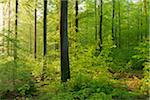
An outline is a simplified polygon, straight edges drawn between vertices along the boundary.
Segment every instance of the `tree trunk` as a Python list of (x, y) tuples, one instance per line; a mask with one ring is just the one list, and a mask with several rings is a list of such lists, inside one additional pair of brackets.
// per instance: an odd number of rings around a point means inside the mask
[(76, 11), (75, 18), (75, 29), (76, 33), (75, 38), (75, 52), (74, 50), (75, 54), (75, 55), (77, 59), (77, 50), (78, 52), (77, 47), (77, 41), (78, 37), (77, 39), (78, 27), (78, 21), (79, 23), (78, 18), (78, 0), (76, 0), (75, 5), (75, 13)]
[(15, 26), (15, 40), (14, 53), (14, 60), (18, 59), (17, 58), (17, 40), (18, 28), (18, 0), (16, 0), (16, 13)]
[(43, 46), (44, 44), (43, 56), (46, 56), (47, 50), (47, 0), (44, 0), (44, 20), (43, 18), (44, 24), (44, 31), (43, 38), (44, 36), (43, 44), (44, 42)]
[(78, 31), (78, 0), (76, 0), (75, 11), (76, 9), (76, 17), (75, 15), (76, 19), (75, 23), (76, 29), (76, 34)]
[(115, 22), (114, 24), (115, 16), (115, 0), (112, 0), (113, 7), (112, 14), (112, 41), (114, 45), (115, 43)]
[[(142, 10), (143, 6), (141, 6), (140, 11), (140, 31), (141, 29), (140, 34), (141, 42), (143, 39), (143, 18), (142, 20), (143, 16), (143, 8)], [(139, 2), (142, 3), (142, 2), (143, 1)]]
[(16, 6), (15, 19), (15, 36), (14, 49), (14, 62), (15, 68), (13, 65), (13, 76), (12, 74), (13, 80), (13, 85), (15, 89), (16, 87), (15, 88), (16, 83), (15, 80), (16, 76), (17, 62), (18, 57), (17, 54), (17, 42), (18, 28), (18, 0), (16, 0)]
[(44, 58), (43, 65), (43, 69), (41, 81), (42, 80), (43, 82), (46, 76), (46, 61), (47, 47), (47, 0), (44, 0), (44, 11), (43, 24), (43, 29), (44, 27), (43, 32), (43, 60)]
[(10, 6), (11, 4), (11, 0), (9, 0), (8, 6), (9, 10), (8, 21), (8, 35), (7, 48), (7, 53), (9, 57), (10, 53), (10, 41), (9, 43), (10, 39), (9, 41), (10, 37), (10, 31), (11, 33), (10, 27), (10, 23), (11, 25), (10, 20), (11, 10)]
[(35, 0), (35, 12), (34, 13), (35, 15), (34, 18), (35, 16), (34, 21), (34, 57), (36, 60), (37, 54), (37, 0)]
[(147, 11), (148, 13), (147, 9), (148, 10), (147, 4), (147, 0), (143, 0), (144, 4), (144, 9), (145, 21), (145, 38), (147, 38), (147, 34), (149, 34), (149, 27), (148, 16)]
[(68, 46), (68, 0), (61, 0), (61, 13), (60, 28), (60, 36), (61, 42), (60, 40), (61, 44), (60, 42), (61, 46), (61, 78), (62, 82), (66, 82), (69, 78), (70, 80), (70, 74), (69, 61)]
[(120, 0), (118, 0), (118, 12), (119, 24), (119, 31), (118, 29), (119, 35), (118, 46), (120, 49), (121, 45), (121, 13), (120, 8), (121, 4), (120, 6)]
[(3, 4), (3, 39), (2, 46), (3, 44), (2, 53), (5, 53), (5, 8)]
[(137, 14), (138, 12), (137, 19), (137, 31), (138, 29), (137, 36), (137, 40), (139, 43), (140, 37), (140, 9), (138, 5), (137, 10)]
[(103, 43), (102, 36), (102, 30), (103, 16), (103, 0), (101, 0), (100, 3), (100, 24), (99, 28), (100, 26), (99, 33), (99, 50), (101, 53), (102, 49), (102, 41)]
[(29, 24), (29, 54), (32, 54), (32, 27), (31, 26), (33, 25)]
[(95, 39), (97, 43), (97, 0), (95, 0)]
[(128, 28), (127, 35), (127, 49), (129, 46), (129, 38), (130, 26), (130, 18), (129, 20), (130, 16), (130, 4), (129, 0), (127, 0), (127, 30)]

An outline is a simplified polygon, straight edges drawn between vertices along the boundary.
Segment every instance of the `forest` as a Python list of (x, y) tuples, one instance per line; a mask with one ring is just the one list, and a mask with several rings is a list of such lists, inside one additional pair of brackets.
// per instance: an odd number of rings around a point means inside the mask
[(0, 0), (0, 100), (149, 100), (150, 98), (150, 40), (149, 36), (150, 30), (150, 0)]

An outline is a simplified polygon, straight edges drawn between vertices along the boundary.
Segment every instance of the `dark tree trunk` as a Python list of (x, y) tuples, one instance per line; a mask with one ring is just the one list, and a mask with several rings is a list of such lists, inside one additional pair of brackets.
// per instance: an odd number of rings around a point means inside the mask
[(75, 23), (76, 29), (76, 34), (78, 31), (78, 0), (76, 0), (75, 11), (76, 9), (76, 17), (75, 15), (76, 19)]
[(34, 58), (38, 57), (37, 56), (37, 1), (35, 1), (35, 10), (34, 15), (35, 13), (34, 18), (35, 16), (34, 21)]
[(16, 6), (15, 19), (15, 36), (14, 49), (14, 62), (15, 68), (13, 65), (13, 76), (12, 74), (13, 78), (13, 85), (15, 89), (16, 81), (15, 83), (16, 76), (17, 62), (18, 57), (17, 54), (17, 42), (18, 28), (18, 0), (16, 0)]
[(44, 59), (43, 66), (43, 70), (41, 80), (44, 81), (46, 76), (46, 68), (47, 64), (46, 66), (46, 61), (47, 47), (47, 0), (44, 0), (44, 11), (43, 24), (43, 55)]
[(15, 22), (15, 39), (14, 52), (14, 60), (18, 59), (17, 58), (17, 41), (18, 27), (18, 0), (16, 0), (16, 10), (15, 17), (16, 15)]
[(76, 30), (75, 40), (76, 44), (75, 42), (75, 52), (74, 50), (75, 54), (75, 55), (77, 59), (77, 50), (78, 52), (77, 47), (78, 49), (77, 45), (77, 41), (78, 37), (77, 39), (77, 34), (79, 30), (78, 29), (78, 21), (79, 23), (78, 18), (78, 0), (76, 0), (75, 3), (75, 32)]
[(115, 18), (115, 0), (112, 0), (113, 7), (112, 14), (112, 39), (114, 45), (115, 43), (115, 22), (114, 24)]
[(95, 39), (97, 43), (97, 0), (95, 0)]
[(60, 42), (61, 46), (61, 78), (62, 82), (66, 82), (68, 78), (69, 80), (70, 78), (70, 74), (69, 61), (68, 46), (68, 0), (61, 0), (61, 13), (60, 28), (60, 36), (61, 42), (60, 40), (61, 44)]
[(46, 56), (47, 50), (47, 0), (44, 0), (44, 20), (43, 18), (44, 24), (44, 29), (43, 33), (44, 31), (43, 38), (44, 38), (43, 41), (44, 44), (42, 45), (44, 45), (43, 56)]
[(99, 49), (100, 53), (102, 49), (102, 43), (103, 45), (102, 41), (103, 43), (102, 36), (102, 30), (103, 16), (103, 0), (100, 0), (100, 24), (99, 28), (100, 26), (99, 33)]
[[(144, 7), (142, 6), (141, 5), (140, 12), (140, 31), (141, 29), (140, 34), (140, 38), (142, 42), (143, 38), (143, 18), (142, 20), (143, 16), (143, 13), (142, 15), (143, 11), (142, 8)], [(142, 1), (141, 0), (141, 2), (142, 2)]]

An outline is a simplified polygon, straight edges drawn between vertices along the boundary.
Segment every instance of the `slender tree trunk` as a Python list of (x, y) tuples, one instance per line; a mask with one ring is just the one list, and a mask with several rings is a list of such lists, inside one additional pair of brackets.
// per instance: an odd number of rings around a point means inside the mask
[(14, 52), (14, 60), (18, 59), (17, 58), (17, 41), (18, 29), (18, 0), (16, 0), (16, 13), (15, 26), (15, 45), (14, 49), (15, 47)]
[(100, 24), (99, 37), (99, 50), (101, 53), (102, 49), (102, 41), (103, 43), (102, 36), (102, 29), (103, 17), (103, 0), (100, 0)]
[(115, 23), (114, 34), (115, 39), (114, 42), (115, 40), (115, 45), (118, 46), (118, 35), (117, 37), (118, 33), (118, 27), (119, 19), (118, 21), (119, 18), (117, 13), (118, 13), (116, 9), (116, 11), (115, 14), (116, 12), (115, 19), (114, 25)]
[(138, 15), (137, 18), (137, 31), (138, 29), (137, 36), (137, 40), (139, 43), (140, 37), (140, 10), (138, 5), (137, 10)]
[(61, 41), (60, 39), (61, 49), (61, 78), (62, 82), (66, 82), (69, 78), (70, 80), (70, 72), (69, 61), (68, 46), (68, 0), (61, 0), (61, 16), (60, 20), (61, 18), (60, 23), (60, 37)]
[(9, 57), (10, 53), (10, 41), (9, 43), (10, 39), (9, 41), (10, 37), (10, 32), (11, 32), (10, 28), (11, 22), (10, 24), (11, 18), (10, 19), (11, 11), (11, 7), (10, 9), (11, 1), (12, 0), (9, 0), (8, 6), (9, 10), (8, 19), (8, 35), (7, 48), (7, 53)]
[[(140, 11), (140, 31), (141, 29), (140, 34), (141, 42), (143, 39), (143, 8), (142, 10), (143, 6), (142, 4)], [(142, 1), (141, 0), (141, 2), (142, 2)]]
[(29, 53), (32, 54), (32, 27), (31, 26), (33, 25), (29, 24)]
[(15, 89), (15, 84), (16, 86), (15, 81), (16, 76), (17, 62), (18, 57), (17, 54), (17, 42), (18, 28), (18, 0), (16, 0), (16, 7), (15, 20), (15, 36), (14, 49), (14, 63), (15, 67), (13, 67), (13, 83)]
[(35, 0), (35, 6), (34, 19), (34, 57), (36, 60), (37, 56), (37, 0)]
[(78, 31), (78, 0), (76, 0), (75, 11), (76, 9), (76, 17), (75, 15), (76, 19), (75, 23), (76, 29), (76, 34)]
[(44, 41), (43, 39), (44, 46), (43, 55), (46, 56), (47, 50), (47, 0), (44, 0), (44, 20), (43, 18), (44, 24), (44, 35), (43, 33)]
[(75, 13), (76, 11), (75, 18), (75, 28), (76, 26), (75, 31), (76, 31), (75, 40), (75, 55), (77, 59), (77, 50), (78, 52), (77, 47), (78, 49), (77, 45), (77, 41), (78, 37), (77, 39), (78, 27), (78, 0), (76, 0), (75, 3)]
[(97, 0), (95, 0), (95, 39), (97, 43)]
[(45, 77), (46, 72), (45, 74), (46, 68), (46, 61), (47, 47), (47, 0), (44, 0), (44, 11), (43, 24), (43, 29), (44, 27), (43, 32), (43, 55), (44, 59), (43, 57), (44, 60), (43, 65), (43, 69), (42, 76), (41, 80), (44, 81), (44, 80), (46, 76)]
[(143, 0), (144, 4), (144, 9), (145, 21), (145, 38), (147, 38), (147, 35), (149, 31), (148, 26), (149, 28), (148, 16), (147, 11), (148, 13), (147, 9), (148, 10), (147, 4), (147, 0)]
[(112, 0), (113, 7), (112, 14), (112, 39), (114, 45), (115, 43), (115, 22), (114, 24), (115, 16), (115, 0)]
[(119, 34), (119, 38), (118, 47), (121, 47), (121, 13), (120, 8), (121, 4), (120, 6), (120, 0), (118, 0), (118, 10), (119, 8), (118, 12), (119, 22), (119, 31), (118, 29)]
[(130, 18), (129, 20), (130, 16), (130, 2), (131, 1), (127, 0), (127, 30), (128, 28), (127, 35), (127, 49), (129, 46), (129, 38), (130, 26)]
[(3, 46), (2, 51), (4, 54), (5, 50), (5, 8), (3, 4), (3, 40), (2, 44)]

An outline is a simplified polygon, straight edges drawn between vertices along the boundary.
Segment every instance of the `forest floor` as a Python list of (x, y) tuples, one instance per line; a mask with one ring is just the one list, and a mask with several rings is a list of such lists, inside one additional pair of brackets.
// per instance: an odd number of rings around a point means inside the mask
[[(136, 71), (128, 73), (117, 73), (119, 72), (113, 73), (108, 71), (109, 75), (110, 73), (112, 79), (108, 80), (114, 83), (114, 84), (109, 84), (107, 79), (103, 81), (98, 80), (97, 82), (97, 77), (101, 77), (101, 76), (103, 73), (104, 72), (96, 71), (96, 73), (94, 73), (91, 71), (87, 73), (89, 74), (93, 73), (92, 77), (93, 76), (96, 76), (96, 78), (93, 78), (93, 80), (86, 79), (86, 77), (84, 78), (81, 78), (82, 76), (79, 76), (81, 79), (77, 79), (70, 83), (66, 83), (62, 85), (57, 83), (55, 78), (60, 75), (57, 73), (56, 77), (54, 77), (45, 81), (41, 81), (36, 83), (36, 88), (38, 88), (35, 93), (32, 93), (35, 95), (25, 96), (17, 96), (17, 93), (15, 92), (10, 92), (5, 95), (5, 96), (7, 99), (5, 100), (14, 100), (14, 95), (16, 98), (16, 100), (149, 100), (150, 98), (147, 94), (149, 94), (150, 92), (150, 91), (145, 91), (145, 93), (144, 94), (140, 93), (139, 89), (142, 83), (143, 73), (142, 71)], [(90, 98), (90, 96), (96, 95), (94, 94), (100, 95), (95, 98)], [(117, 92), (119, 89), (119, 92), (114, 93), (115, 89), (116, 89)], [(102, 99), (99, 99), (99, 96), (102, 97)], [(100, 85), (104, 86), (105, 87), (101, 87)], [(102, 91), (106, 94), (101, 93)], [(85, 82), (89, 82), (89, 84), (88, 84)], [(102, 90), (100, 90), (98, 89), (102, 88)], [(103, 82), (105, 83), (103, 85), (102, 81)], [(120, 92), (120, 94), (115, 94), (118, 93), (119, 93)], [(79, 81), (80, 83), (76, 82)], [(4, 100), (2, 99), (0, 99), (0, 100)]]
[[(145, 91), (145, 93), (141, 93), (139, 89), (142, 84), (143, 73), (140, 71), (135, 71), (137, 72), (125, 73), (116, 73), (112, 74), (113, 81), (115, 78), (115, 81), (112, 87), (113, 87), (115, 91), (115, 87), (117, 91), (117, 89), (119, 89), (125, 92), (121, 92), (121, 94), (115, 94), (115, 92), (108, 93), (104, 89), (104, 94), (106, 92), (106, 95), (105, 94), (104, 95), (98, 94), (99, 96), (94, 98), (90, 98), (90, 96), (95, 95), (95, 92), (91, 91), (93, 90), (88, 90), (89, 88), (93, 89), (91, 87), (85, 86), (86, 87), (82, 90), (82, 89), (71, 91), (73, 90), (69, 91), (67, 90), (67, 86), (65, 87), (64, 85), (64, 87), (66, 90), (63, 89), (63, 90), (56, 89), (55, 86), (52, 90), (52, 87), (48, 85), (50, 84), (45, 84), (40, 87), (40, 91), (39, 94), (41, 95), (36, 98), (40, 98), (39, 100), (72, 100), (112, 100), (110, 99), (115, 100), (149, 100), (150, 98), (147, 94), (150, 94), (150, 91)], [(53, 95), (55, 99), (51, 98), (51, 95), (44, 96), (43, 93), (45, 93), (45, 91), (49, 92), (53, 92)], [(65, 96), (74, 96), (69, 98), (66, 98)], [(83, 86), (78, 84), (76, 88), (79, 88), (78, 85), (82, 87)], [(112, 95), (112, 98), (110, 98), (107, 95)], [(102, 84), (101, 82), (99, 83), (95, 83), (94, 85), (98, 84)], [(101, 87), (97, 87), (96, 90), (97, 90)], [(111, 88), (108, 86), (106, 86), (106, 88)], [(56, 97), (54, 95), (59, 96), (55, 98)], [(98, 72), (96, 73), (101, 73), (99, 72)], [(97, 75), (96, 75), (94, 76), (99, 76)], [(111, 78), (110, 81), (112, 81)], [(64, 99), (63, 96), (65, 97)], [(50, 98), (52, 99), (47, 99)], [(93, 81), (92, 79), (91, 81)], [(73, 88), (75, 88), (74, 86)], [(87, 91), (86, 89), (87, 87)], [(83, 91), (81, 92), (79, 91)], [(59, 97), (60, 95), (60, 99)], [(102, 99), (101, 97), (102, 95)], [(121, 95), (123, 96), (120, 96)]]

